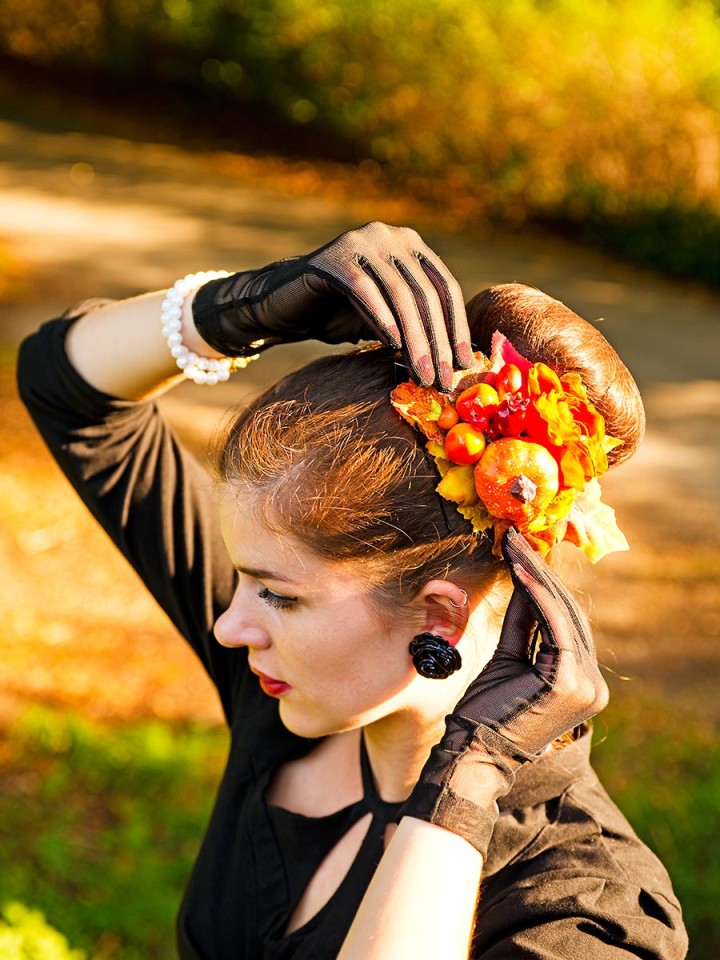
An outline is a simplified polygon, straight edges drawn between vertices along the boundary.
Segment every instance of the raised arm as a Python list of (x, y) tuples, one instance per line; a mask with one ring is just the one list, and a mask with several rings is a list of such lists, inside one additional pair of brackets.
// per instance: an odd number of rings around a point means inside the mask
[[(472, 361), (469, 333), (460, 286), (435, 253), (411, 229), (372, 223), (342, 235), (314, 252), (219, 279), (190, 283), (179, 306), (178, 333), (187, 349), (207, 358), (246, 357), (275, 344), (312, 339), (333, 343), (378, 339), (403, 351), (408, 365), (419, 382), (449, 387), (453, 366), (468, 366)], [(165, 293), (155, 293), (106, 306), (91, 313), (75, 325), (68, 340), (68, 353), (76, 368), (91, 385), (116, 396), (131, 399), (149, 396), (175, 382), (179, 371), (166, 342), (175, 319), (172, 315), (163, 333), (160, 320)]]
[[(147, 399), (182, 381), (183, 373), (169, 349), (161, 324), (161, 308), (166, 296), (166, 290), (106, 304), (81, 316), (68, 331), (66, 346), (69, 359), (82, 378), (98, 390), (118, 398), (130, 400)], [(182, 338), (188, 348), (208, 357), (221, 356), (201, 339), (192, 320), (192, 296), (187, 296), (181, 307)]]

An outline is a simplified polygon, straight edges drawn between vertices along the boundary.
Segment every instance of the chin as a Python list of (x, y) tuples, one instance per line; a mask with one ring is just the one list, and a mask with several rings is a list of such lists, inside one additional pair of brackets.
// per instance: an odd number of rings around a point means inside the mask
[(347, 718), (333, 718), (314, 715), (295, 710), (281, 702), (279, 706), (279, 717), (284, 726), (295, 735), (307, 739), (316, 739), (346, 732), (364, 726), (366, 721), (360, 720), (354, 721)]

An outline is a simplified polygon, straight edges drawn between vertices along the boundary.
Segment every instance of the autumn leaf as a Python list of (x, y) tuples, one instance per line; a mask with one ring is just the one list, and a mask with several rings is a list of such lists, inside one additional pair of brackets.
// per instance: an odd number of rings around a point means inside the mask
[(602, 440), (602, 447), (605, 453), (607, 453), (624, 443), (624, 441), (618, 438), (612, 437), (608, 435), (605, 435)]
[(575, 372), (570, 372), (565, 374), (560, 378), (562, 386), (567, 394), (570, 394), (583, 401), (588, 402), (587, 391), (579, 375)]
[(576, 490), (569, 488), (558, 492), (542, 514), (527, 521), (518, 528), (525, 532), (540, 533), (547, 530), (559, 531), (559, 524), (568, 517), (576, 498)]
[(398, 385), (392, 392), (390, 396), (391, 402), (394, 408), (404, 419), (428, 438), (442, 444), (444, 440), (444, 432), (438, 427), (436, 422), (442, 410), (444, 402), (442, 394), (433, 388), (421, 386), (409, 381)]
[(493, 522), (497, 523), (490, 516), (482, 505), (479, 503), (474, 506), (458, 506), (457, 510), (463, 517), (471, 522), (474, 533), (480, 533), (486, 529), (493, 526)]
[(429, 440), (426, 445), (426, 448), (429, 454), (437, 460), (440, 459), (446, 460), (444, 444), (442, 442), (438, 442), (434, 440)]
[(600, 483), (594, 478), (586, 484), (584, 491), (577, 496), (568, 516), (568, 526), (565, 539), (577, 546), (595, 563), (608, 553), (628, 550), (629, 546), (625, 537), (618, 527), (613, 509), (601, 501)]
[(506, 363), (511, 363), (518, 367), (525, 375), (531, 366), (531, 363), (515, 349), (507, 338), (501, 332), (496, 330), (492, 335), (491, 346), (491, 354), (490, 359), (492, 372), (497, 373)]
[(563, 394), (563, 387), (559, 378), (555, 372), (544, 363), (535, 363), (529, 368), (527, 380), (527, 391), (530, 396), (538, 396), (544, 394), (556, 393)]

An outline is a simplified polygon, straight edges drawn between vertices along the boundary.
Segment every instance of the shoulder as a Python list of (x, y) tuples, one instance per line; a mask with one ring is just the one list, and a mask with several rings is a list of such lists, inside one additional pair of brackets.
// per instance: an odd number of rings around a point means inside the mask
[[(687, 953), (687, 940), (678, 903), (663, 865), (639, 839), (608, 795), (587, 761), (568, 766), (568, 780), (560, 790), (539, 791), (534, 802), (504, 808), (499, 821), (478, 908), (475, 957), (496, 960), (518, 956), (583, 958), (587, 960), (614, 960), (626, 954), (662, 960), (681, 960)], [(550, 771), (547, 780), (558, 779), (558, 770)]]

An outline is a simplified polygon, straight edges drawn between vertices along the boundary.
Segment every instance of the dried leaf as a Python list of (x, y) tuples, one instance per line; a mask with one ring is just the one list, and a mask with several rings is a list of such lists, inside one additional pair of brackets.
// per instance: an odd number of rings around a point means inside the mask
[(467, 388), (480, 382), (484, 382), (488, 378), (490, 367), (490, 362), (484, 354), (477, 352), (474, 355), (474, 362), (471, 367), (458, 371), (454, 371), (451, 382), (452, 386), (452, 396), (454, 400)]
[(627, 550), (629, 546), (625, 537), (618, 527), (613, 509), (600, 500), (601, 491), (599, 482), (594, 479), (587, 482), (583, 492), (577, 496), (568, 516), (568, 526), (565, 539), (577, 546), (595, 563), (608, 553)]
[(506, 363), (511, 363), (518, 367), (525, 375), (532, 364), (514, 348), (508, 339), (500, 331), (495, 331), (492, 336), (491, 347), (491, 355), (490, 359), (492, 372), (497, 373)]
[(408, 381), (398, 385), (392, 392), (390, 397), (393, 407), (404, 419), (428, 438), (440, 443), (444, 443), (444, 432), (437, 426), (436, 422), (443, 405), (443, 397), (437, 390)]
[(458, 506), (457, 511), (466, 519), (471, 521), (474, 533), (480, 533), (493, 525), (493, 520), (482, 505), (478, 503), (476, 506)]

